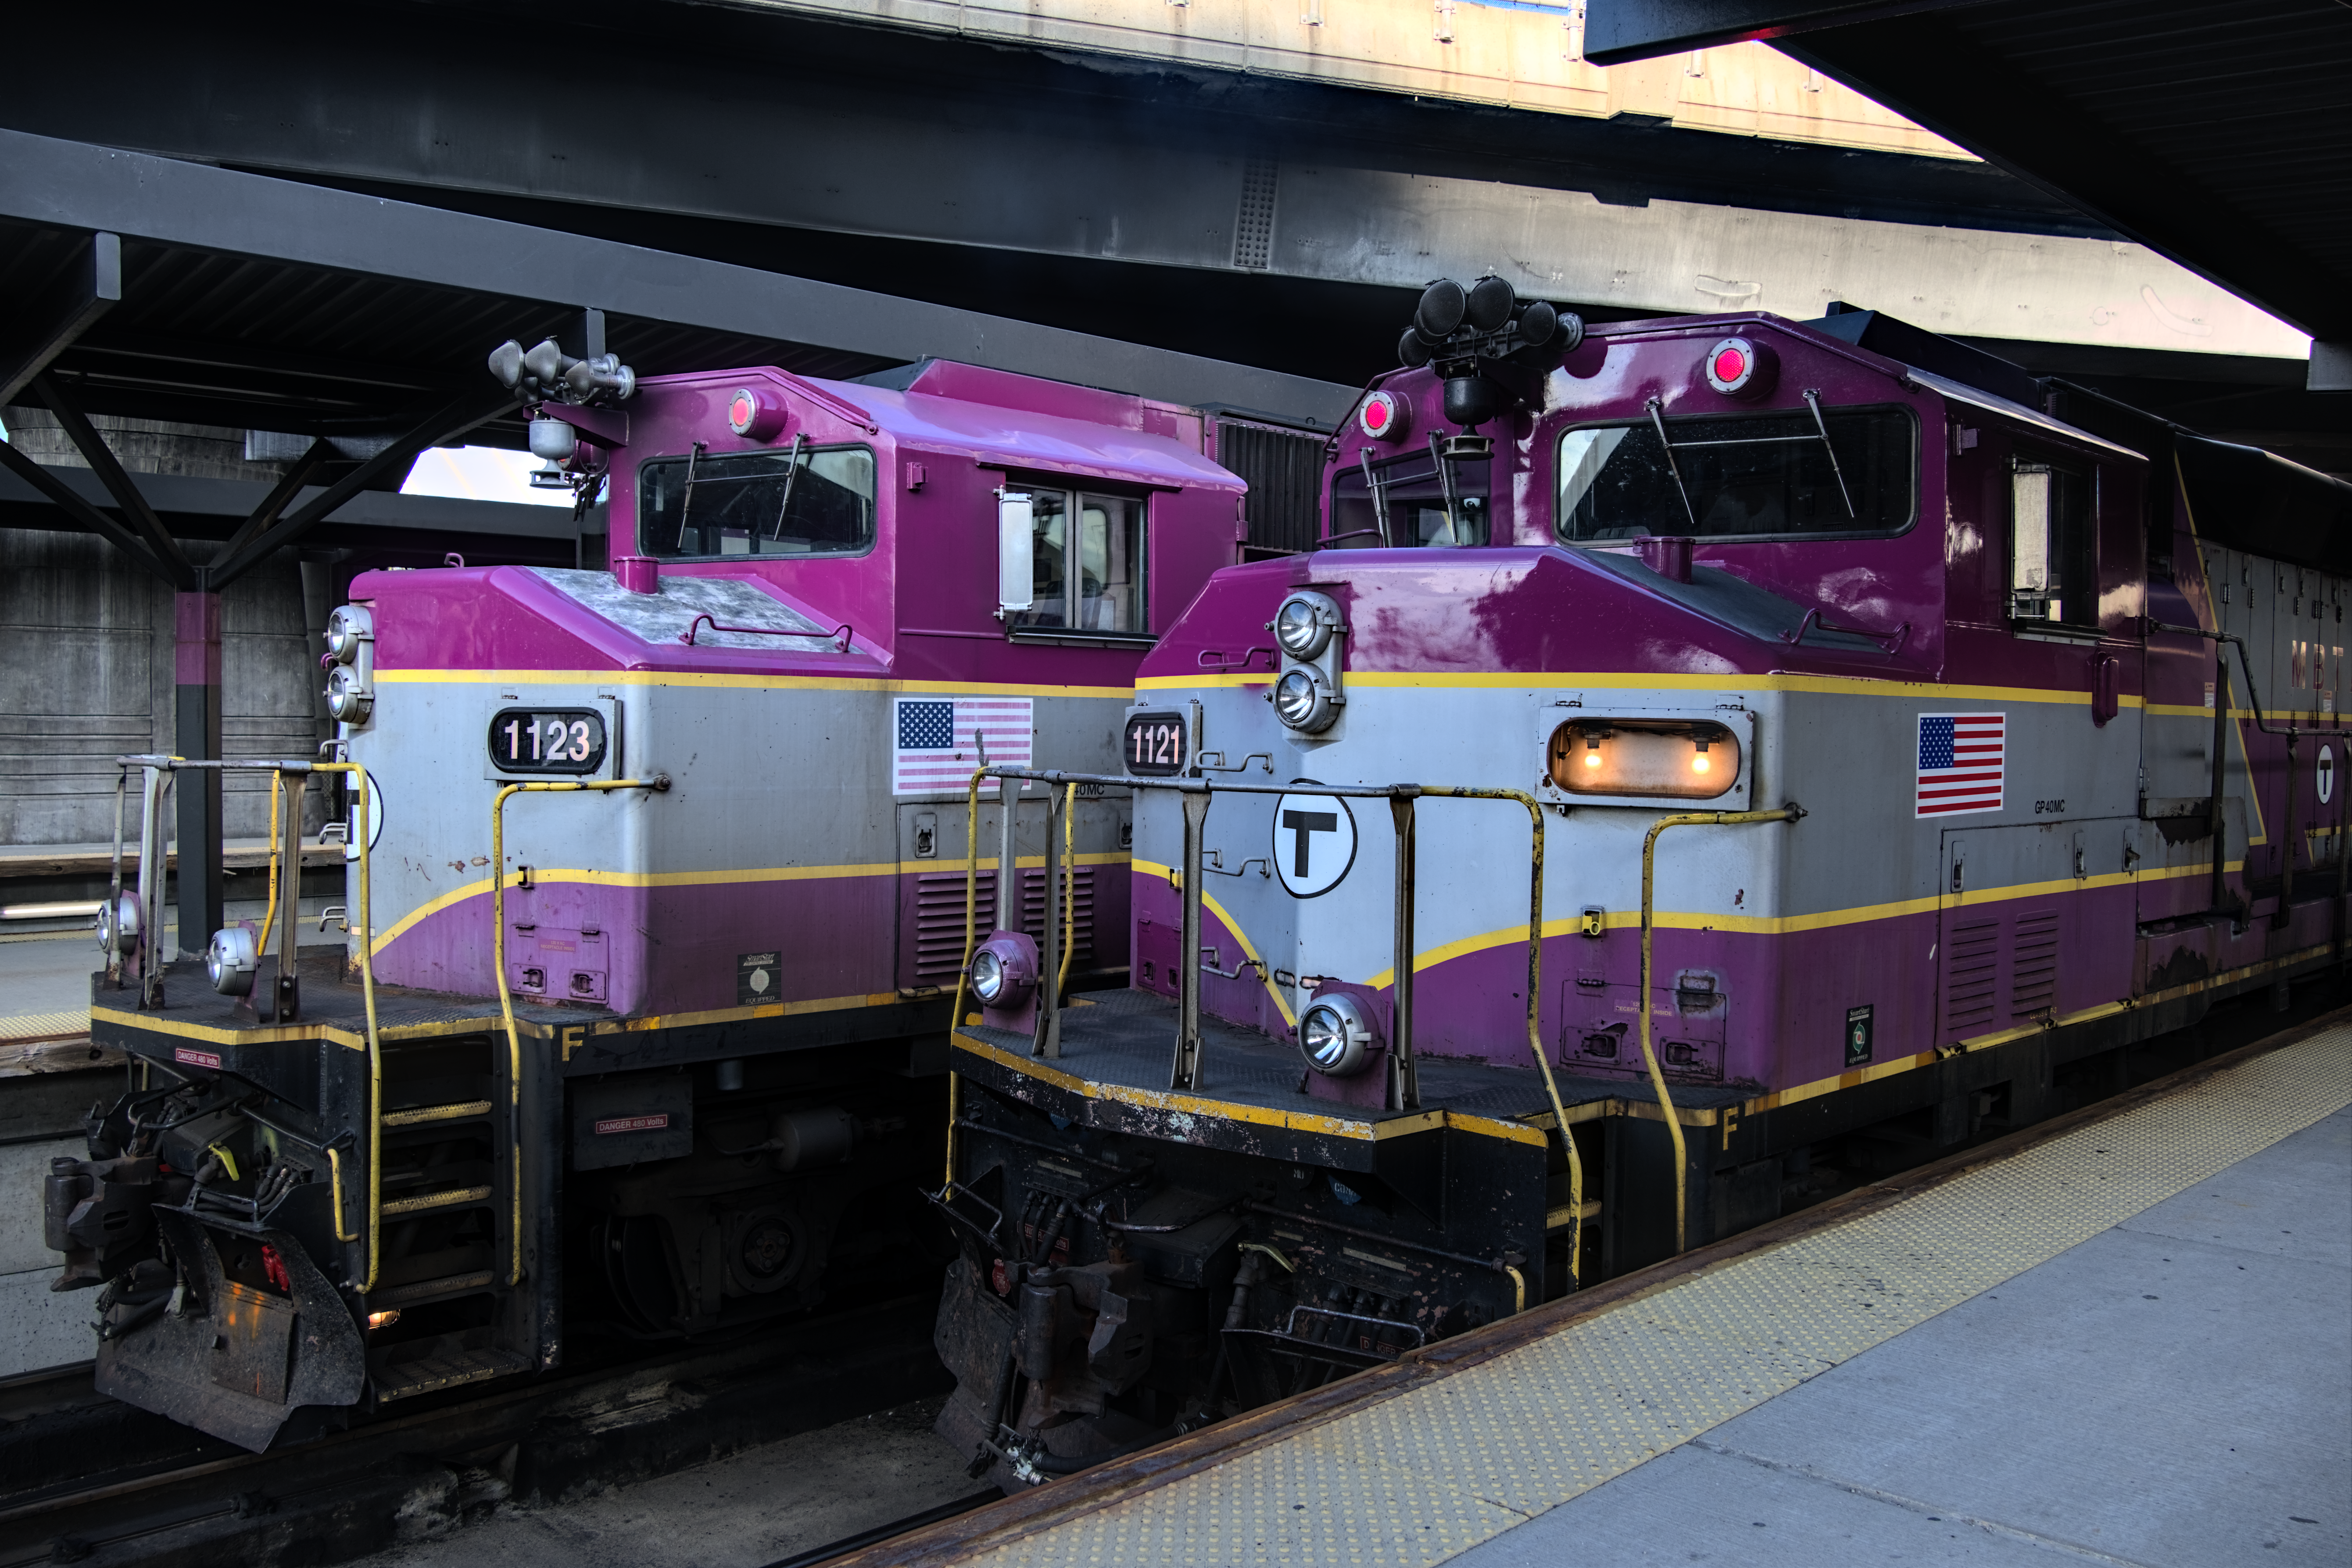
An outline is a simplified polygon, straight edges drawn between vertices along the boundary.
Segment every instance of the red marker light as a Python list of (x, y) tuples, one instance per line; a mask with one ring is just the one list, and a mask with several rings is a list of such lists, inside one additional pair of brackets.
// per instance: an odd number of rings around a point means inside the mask
[(1769, 391), (1777, 378), (1777, 358), (1771, 349), (1740, 336), (1717, 341), (1703, 363), (1706, 380), (1714, 391), (1724, 395), (1745, 398), (1759, 397)]
[(1365, 436), (1380, 440), (1392, 440), (1402, 437), (1406, 420), (1406, 407), (1389, 393), (1382, 391), (1368, 394), (1359, 410), (1359, 427)]
[(786, 413), (782, 401), (772, 393), (764, 395), (755, 389), (745, 387), (733, 391), (727, 403), (727, 417), (730, 429), (738, 436), (762, 442), (772, 440), (784, 427)]

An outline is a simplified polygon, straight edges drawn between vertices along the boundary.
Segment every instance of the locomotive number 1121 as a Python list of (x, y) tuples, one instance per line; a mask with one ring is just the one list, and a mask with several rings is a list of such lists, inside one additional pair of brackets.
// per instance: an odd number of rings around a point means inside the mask
[(603, 766), (608, 744), (603, 715), (595, 710), (577, 709), (539, 710), (511, 708), (499, 710), (491, 720), (487, 742), (493, 765), (503, 773), (591, 775)]
[(1142, 776), (1173, 776), (1182, 773), (1190, 763), (1187, 725), (1183, 714), (1167, 711), (1150, 711), (1129, 715), (1124, 727), (1122, 759), (1128, 773)]

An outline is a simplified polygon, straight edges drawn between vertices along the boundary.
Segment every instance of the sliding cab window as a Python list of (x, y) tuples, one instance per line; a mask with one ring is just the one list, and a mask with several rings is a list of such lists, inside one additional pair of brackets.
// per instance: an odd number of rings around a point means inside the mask
[(1492, 446), (1485, 437), (1439, 437), (1426, 449), (1375, 461), (1366, 452), (1356, 467), (1341, 470), (1334, 479), (1330, 531), (1323, 542), (1326, 547), (1346, 549), (1484, 546), (1492, 541)]
[(874, 546), (876, 530), (876, 462), (871, 449), (863, 446), (818, 447), (797, 444), (790, 449), (712, 456), (700, 452), (648, 461), (639, 469), (637, 537), (641, 553), (673, 559), (712, 559), (751, 555), (805, 557), (863, 554)]
[(2008, 616), (2018, 629), (2042, 627), (2095, 630), (2097, 623), (2097, 568), (2094, 478), (2087, 468), (2021, 447), (2011, 460)]
[(1916, 441), (1914, 416), (1902, 407), (1840, 408), (1812, 405), (1792, 412), (1664, 417), (1570, 429), (1562, 435), (1558, 452), (1557, 534), (1566, 543), (1598, 543), (1660, 534), (1716, 538), (1788, 538), (1893, 534), (1909, 526), (1916, 509)]
[(1146, 554), (1148, 503), (1144, 498), (1011, 484), (999, 493), (1000, 552), (1000, 613), (1012, 629), (1105, 637), (1149, 636)]

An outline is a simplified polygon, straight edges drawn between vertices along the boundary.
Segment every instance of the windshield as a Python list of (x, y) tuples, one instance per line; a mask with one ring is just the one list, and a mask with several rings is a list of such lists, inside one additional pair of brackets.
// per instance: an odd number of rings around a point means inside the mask
[(1442, 472), (1432, 451), (1423, 450), (1339, 471), (1334, 481), (1330, 528), (1324, 543), (1332, 548), (1483, 546), (1490, 542), (1491, 458), (1449, 458)]
[(1807, 410), (1663, 421), (1672, 444), (1671, 461), (1655, 420), (1568, 430), (1559, 447), (1557, 531), (1569, 542), (1623, 540), (1649, 534), (1747, 537), (1892, 532), (1907, 526), (1913, 515), (1916, 483), (1912, 416), (1902, 408)]
[(643, 465), (639, 477), (638, 548), (643, 554), (669, 558), (862, 553), (875, 542), (876, 459), (867, 447), (811, 447), (797, 445), (789, 450), (660, 458)]

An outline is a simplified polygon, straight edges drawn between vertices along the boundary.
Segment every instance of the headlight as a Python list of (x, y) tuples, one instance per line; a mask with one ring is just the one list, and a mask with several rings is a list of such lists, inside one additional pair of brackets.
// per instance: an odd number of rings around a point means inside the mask
[(207, 977), (215, 991), (223, 994), (244, 995), (251, 991), (258, 958), (254, 933), (241, 925), (216, 931), (205, 957)]
[(123, 892), (110, 904), (102, 906), (97, 917), (95, 927), (101, 951), (129, 955), (136, 947), (141, 926), (140, 907), (135, 894)]
[(353, 605), (343, 605), (337, 608), (331, 616), (324, 636), (329, 655), (337, 663), (350, 665), (357, 659), (362, 643), (373, 637), (372, 618), (366, 610)]
[(357, 724), (366, 721), (373, 706), (372, 693), (363, 686), (357, 672), (347, 666), (338, 666), (331, 672), (324, 695), (331, 716), (339, 722)]
[(1294, 669), (1284, 675), (1274, 688), (1273, 699), (1278, 718), (1288, 727), (1313, 734), (1329, 727), (1336, 716), (1337, 701), (1328, 684), (1319, 674), (1308, 669)]
[(971, 970), (971, 983), (975, 993), (983, 1004), (994, 1005), (1006, 992), (1008, 977), (1004, 964), (998, 953), (983, 949), (975, 957)]
[(1310, 660), (1318, 657), (1329, 642), (1336, 618), (1328, 601), (1318, 603), (1323, 595), (1294, 595), (1281, 605), (1272, 625), (1276, 638), (1285, 652), (1297, 660)]
[(973, 991), (983, 1006), (995, 1011), (1018, 1011), (1029, 1003), (1038, 984), (1038, 960), (1034, 942), (1023, 933), (1000, 931), (992, 935), (976, 952), (967, 973)]
[(1333, 1078), (1349, 1077), (1363, 1070), (1372, 1060), (1374, 1038), (1370, 1021), (1359, 1002), (1343, 993), (1314, 1001), (1300, 1018), (1299, 1036), (1302, 1050), (1311, 1068)]

